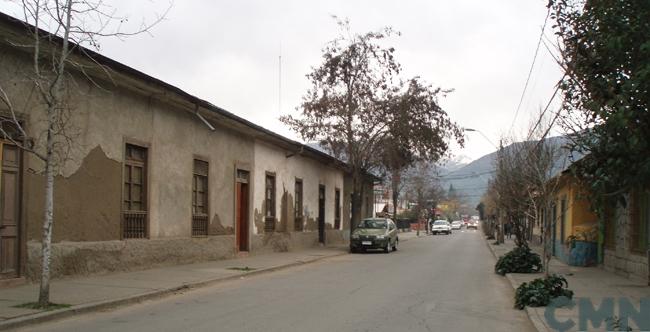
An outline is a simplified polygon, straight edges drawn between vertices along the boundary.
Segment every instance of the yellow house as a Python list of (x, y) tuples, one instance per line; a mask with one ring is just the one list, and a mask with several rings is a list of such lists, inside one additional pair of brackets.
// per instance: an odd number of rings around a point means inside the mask
[(549, 217), (551, 221), (553, 250), (553, 254), (561, 260), (571, 265), (593, 265), (597, 264), (598, 248), (598, 217), (593, 211), (587, 196), (587, 189), (572, 175), (566, 171), (550, 181), (557, 181), (558, 190), (554, 202), (554, 208)]

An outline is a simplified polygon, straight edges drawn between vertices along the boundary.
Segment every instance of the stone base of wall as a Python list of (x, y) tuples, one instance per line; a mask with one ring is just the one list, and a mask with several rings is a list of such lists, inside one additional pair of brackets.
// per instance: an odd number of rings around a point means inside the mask
[(349, 242), (349, 230), (347, 231), (335, 230), (326, 230), (326, 244), (329, 245), (333, 245), (348, 244)]
[(603, 267), (607, 270), (626, 277), (640, 280), (641, 281), (647, 281), (649, 277), (648, 264), (648, 258), (644, 255), (627, 252), (605, 249), (604, 252), (604, 260)]
[[(52, 248), (51, 273), (52, 278), (59, 278), (67, 276), (74, 276), (140, 270), (156, 267), (199, 262), (204, 261), (226, 259), (235, 257), (235, 236), (212, 236), (204, 238), (178, 238), (162, 239), (89, 242), (67, 242), (53, 243)], [(28, 255), (26, 273), (27, 279), (36, 280), (40, 277), (41, 263), (41, 243), (30, 240), (27, 247)]]
[[(235, 247), (235, 235), (224, 235), (201, 238), (173, 238), (142, 240), (123, 240), (92, 242), (61, 242), (52, 244), (51, 274), (52, 278), (142, 270), (156, 267), (235, 258), (237, 254)], [(290, 232), (251, 236), (251, 254), (255, 255), (264, 253), (293, 251), (318, 246), (318, 232)], [(41, 268), (41, 242), (29, 241), (27, 247), (27, 256), (26, 276), (28, 280), (35, 281), (39, 279)], [(345, 231), (327, 230), (326, 235), (327, 245), (345, 244)]]
[[(319, 245), (317, 231), (311, 231), (307, 232), (278, 232), (266, 234), (254, 235), (251, 242), (251, 253), (255, 254), (273, 252), (285, 252), (314, 247)], [(325, 237), (326, 241), (326, 245), (342, 245), (347, 243), (345, 233), (349, 233), (349, 231), (335, 230), (326, 230)]]

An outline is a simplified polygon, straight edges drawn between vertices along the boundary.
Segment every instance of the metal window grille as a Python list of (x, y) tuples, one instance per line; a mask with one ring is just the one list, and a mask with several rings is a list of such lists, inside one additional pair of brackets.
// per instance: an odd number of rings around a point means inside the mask
[(123, 238), (146, 238), (148, 234), (147, 192), (146, 180), (147, 166), (147, 149), (135, 145), (127, 144), (125, 153), (124, 174), (123, 210), (122, 217), (122, 234)]

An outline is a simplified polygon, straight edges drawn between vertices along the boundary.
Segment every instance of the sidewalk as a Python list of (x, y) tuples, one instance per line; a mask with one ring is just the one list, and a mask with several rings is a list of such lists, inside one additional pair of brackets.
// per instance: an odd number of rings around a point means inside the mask
[[(220, 281), (224, 281), (314, 262), (325, 258), (347, 254), (347, 245), (333, 247), (314, 248), (292, 252), (264, 254), (244, 258), (165, 267), (146, 270), (85, 277), (55, 280), (51, 283), (51, 301), (55, 303), (70, 304), (69, 308), (45, 312), (37, 310), (16, 308), (12, 306), (37, 301), (39, 284), (29, 284), (11, 288), (0, 289), (0, 330), (63, 317), (137, 302), (167, 295), (189, 288), (206, 286)], [(247, 267), (251, 270), (243, 271)]]
[[(568, 280), (569, 288), (574, 291), (574, 298), (576, 305), (572, 308), (557, 308), (552, 316), (559, 322), (571, 322), (576, 323), (568, 331), (580, 331), (579, 303), (579, 298), (588, 299), (597, 311), (601, 305), (604, 298), (612, 298), (615, 304), (614, 315), (619, 317), (624, 316), (619, 313), (618, 299), (626, 298), (638, 311), (641, 298), (650, 299), (650, 286), (640, 281), (626, 278), (604, 270), (598, 267), (576, 267), (567, 265), (553, 257), (550, 262), (550, 273), (561, 274)], [(538, 331), (557, 331), (549, 323), (545, 317), (546, 307), (540, 307), (536, 308), (526, 307), (526, 312)], [(536, 278), (543, 277), (542, 273), (527, 274), (514, 273), (505, 275), (514, 289), (524, 282), (528, 282)], [(511, 250), (515, 246), (513, 240), (506, 240), (506, 243), (499, 245), (493, 245), (494, 240), (487, 240), (488, 246), (496, 258)], [(588, 331), (605, 331), (606, 322), (601, 323), (600, 328), (593, 328), (591, 321), (587, 327)], [(630, 325), (635, 331), (639, 331), (634, 321), (630, 319)], [(541, 253), (541, 246), (530, 246), (534, 251)]]
[[(225, 281), (310, 263), (331, 257), (347, 254), (349, 247), (345, 244), (329, 247), (318, 247), (291, 252), (265, 254), (236, 259), (215, 261), (184, 265), (171, 266), (139, 271), (54, 280), (51, 284), (51, 302), (71, 305), (67, 308), (49, 311), (16, 308), (13, 306), (36, 301), (38, 297), (39, 284), (28, 284), (15, 287), (0, 289), (0, 330), (18, 327), (88, 312), (100, 310), (165, 296), (191, 288), (207, 286), (218, 282)], [(400, 242), (405, 242), (416, 237), (416, 232), (399, 233)], [(249, 271), (243, 271), (247, 266)]]

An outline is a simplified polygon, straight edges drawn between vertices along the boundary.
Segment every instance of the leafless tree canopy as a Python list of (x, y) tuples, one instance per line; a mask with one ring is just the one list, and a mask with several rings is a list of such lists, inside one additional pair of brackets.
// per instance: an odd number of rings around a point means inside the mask
[(559, 188), (560, 172), (567, 166), (561, 161), (567, 156), (563, 146), (551, 141), (546, 137), (554, 120), (540, 114), (539, 120), (531, 127), (528, 139), (522, 142), (502, 141), (502, 146), (497, 153), (495, 178), (490, 182), (488, 190), (483, 199), (488, 214), (496, 216), (501, 222), (510, 223), (518, 246), (528, 246), (527, 240), (531, 233), (531, 226), (538, 225), (542, 230), (544, 251), (544, 262), (548, 265), (551, 225), (554, 221), (549, 219), (549, 214), (543, 215), (554, 208), (555, 196)]

